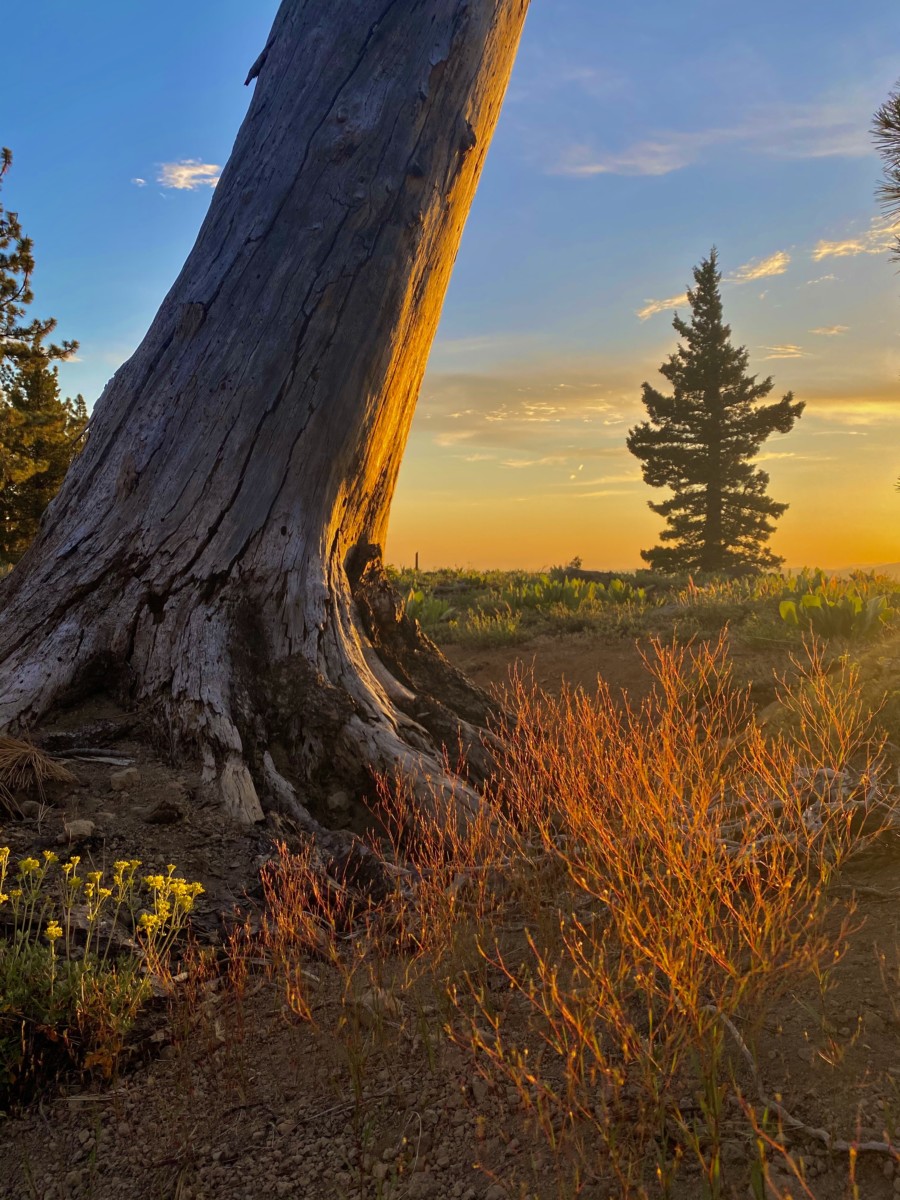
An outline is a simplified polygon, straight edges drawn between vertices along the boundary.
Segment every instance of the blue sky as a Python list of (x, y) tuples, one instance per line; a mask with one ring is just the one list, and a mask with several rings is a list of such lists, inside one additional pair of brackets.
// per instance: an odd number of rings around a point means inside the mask
[[(868, 133), (873, 111), (900, 77), (900, 8), (886, 0), (796, 0), (735, 6), (696, 0), (613, 6), (590, 0), (534, 0), (513, 81), (457, 265), (400, 481), (388, 550), (400, 562), (419, 550), (424, 564), (542, 565), (579, 555), (595, 566), (632, 566), (659, 529), (623, 435), (640, 415), (640, 387), (674, 346), (670, 303), (683, 294), (692, 266), (716, 243), (725, 276), (725, 313), (756, 370), (808, 402), (796, 431), (764, 448), (774, 496), (792, 503), (773, 544), (790, 562), (829, 565), (900, 560), (900, 513), (892, 482), (900, 470), (900, 282), (874, 196), (880, 166)], [(64, 367), (64, 383), (92, 403), (118, 364), (134, 349), (189, 250), (249, 99), (242, 80), (265, 41), (276, 3), (227, 0), (131, 5), (37, 0), (4, 16), (11, 46), (0, 90), (0, 141), (12, 147), (16, 162), (3, 194), (37, 244), (36, 311), (58, 316), (62, 335), (80, 339), (79, 361)]]

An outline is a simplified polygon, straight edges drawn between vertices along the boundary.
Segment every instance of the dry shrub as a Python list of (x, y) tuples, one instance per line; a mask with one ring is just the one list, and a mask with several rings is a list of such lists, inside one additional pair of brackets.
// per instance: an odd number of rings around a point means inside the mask
[[(729, 1124), (743, 1119), (747, 1144), (761, 1147), (750, 1120), (731, 1115), (758, 1081), (742, 1055), (767, 1007), (798, 978), (840, 955), (849, 914), (827, 923), (829, 878), (870, 831), (879, 791), (879, 745), (869, 737), (869, 716), (855, 699), (852, 665), (829, 671), (815, 645), (781, 701), (794, 715), (794, 732), (772, 735), (758, 723), (747, 692), (734, 687), (723, 638), (713, 645), (656, 645), (645, 663), (656, 685), (639, 707), (615, 702), (602, 682), (594, 696), (569, 691), (553, 699), (519, 678), (512, 683), (510, 717), (494, 734), (497, 771), (478, 814), (465, 826), (439, 818), (444, 806), (401, 779), (381, 780), (378, 816), (384, 836), (370, 845), (388, 891), (370, 904), (328, 873), (314, 846), (293, 855), (284, 846), (262, 874), (267, 907), (261, 940), (290, 1010), (306, 1022), (322, 1009), (345, 1052), (357, 1105), (363, 1106), (363, 1077), (376, 1046), (384, 1050), (413, 1009), (444, 1013), (451, 1038), (473, 1057), (474, 1069), (515, 1088), (556, 1158), (560, 1195), (611, 1194), (636, 1197), (725, 1194), (720, 1148)], [(701, 1172), (684, 1181), (685, 1160)]]
[[(457, 1038), (474, 1053), (480, 1069), (514, 1084), (571, 1174), (572, 1188), (590, 1179), (614, 1180), (623, 1195), (669, 1194), (684, 1155), (700, 1166), (706, 1195), (722, 1195), (721, 1137), (726, 1091), (738, 1087), (726, 1069), (728, 1022), (754, 1023), (789, 982), (839, 953), (846, 925), (826, 933), (828, 879), (863, 836), (877, 785), (878, 745), (869, 740), (867, 715), (853, 699), (851, 666), (830, 675), (813, 646), (796, 689), (782, 699), (799, 714), (799, 736), (767, 738), (755, 718), (747, 693), (733, 687), (723, 637), (714, 646), (656, 646), (646, 665), (656, 679), (652, 695), (637, 708), (615, 704), (602, 681), (595, 696), (566, 691), (557, 701), (516, 680), (513, 689), (515, 717), (502, 732), (504, 753), (495, 803), (522, 841), (539, 840), (564, 869), (567, 885), (555, 895), (556, 929), (528, 935), (526, 949), (483, 929), (484, 958), (506, 978), (511, 999), (503, 1006), (479, 984), (456, 990)], [(526, 1018), (511, 1024), (509, 1013), (523, 1010)]]

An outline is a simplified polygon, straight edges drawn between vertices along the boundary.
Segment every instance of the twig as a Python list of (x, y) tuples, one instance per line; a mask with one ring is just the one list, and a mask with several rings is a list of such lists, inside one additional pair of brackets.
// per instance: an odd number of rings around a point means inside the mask
[(811, 1126), (794, 1116), (780, 1103), (770, 1098), (764, 1091), (755, 1061), (741, 1034), (729, 1017), (713, 1006), (704, 1006), (704, 1011), (716, 1017), (729, 1032), (751, 1071), (760, 1101), (777, 1115), (787, 1127), (803, 1133), (823, 1143), (830, 1152), (852, 1153), (868, 1152), (886, 1154), (900, 1161), (900, 1152), (888, 1142), (877, 1141), (851, 1142), (836, 1138), (823, 1128)]

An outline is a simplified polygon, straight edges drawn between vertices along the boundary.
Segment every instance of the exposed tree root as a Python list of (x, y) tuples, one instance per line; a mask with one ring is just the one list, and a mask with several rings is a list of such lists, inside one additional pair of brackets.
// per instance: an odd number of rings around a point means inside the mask
[[(310, 803), (336, 789), (367, 790), (374, 774), (400, 774), (411, 782), (420, 800), (438, 808), (441, 820), (465, 821), (478, 807), (478, 789), (492, 770), (488, 741), (489, 699), (456, 671), (410, 619), (384, 573), (377, 547), (368, 546), (353, 558), (359, 567), (324, 571), (320, 593), (331, 598), (323, 610), (304, 614), (306, 636), (300, 645), (271, 636), (285, 621), (252, 596), (226, 584), (194, 605), (168, 598), (153, 608), (140, 605), (125, 636), (120, 624), (91, 620), (86, 607), (67, 615), (60, 630), (41, 629), (32, 643), (24, 643), (0, 671), (0, 720), (9, 729), (30, 727), (75, 692), (107, 689), (128, 707), (148, 712), (175, 757), (200, 757), (205, 785), (217, 793), (228, 815), (244, 824), (262, 820), (266, 809), (282, 812), (307, 832), (321, 834), (324, 828), (311, 816)], [(82, 626), (75, 654), (44, 656), (44, 645), (60, 646)]]

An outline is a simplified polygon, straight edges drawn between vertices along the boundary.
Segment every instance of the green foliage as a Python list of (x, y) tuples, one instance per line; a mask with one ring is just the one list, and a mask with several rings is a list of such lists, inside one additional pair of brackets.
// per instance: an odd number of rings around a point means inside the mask
[(669, 487), (672, 496), (649, 507), (667, 520), (667, 527), (659, 536), (664, 544), (640, 553), (655, 571), (672, 572), (685, 569), (711, 572), (734, 568), (760, 570), (778, 565), (781, 561), (764, 545), (775, 528), (773, 522), (788, 506), (774, 501), (765, 493), (770, 477), (751, 462), (771, 433), (788, 433), (804, 408), (789, 392), (777, 403), (759, 404), (773, 389), (773, 380), (749, 375), (747, 349), (731, 345), (731, 328), (724, 323), (715, 248), (693, 273), (696, 287), (686, 293), (692, 313), (690, 325), (676, 315), (672, 325), (684, 341), (659, 369), (674, 389), (669, 396), (644, 383), (642, 398), (650, 419), (629, 430), (627, 448), (641, 461), (644, 480), (652, 487)]
[(649, 604), (649, 590), (634, 579), (568, 577), (567, 570), (582, 570), (577, 559), (567, 568), (553, 568), (550, 572), (450, 570), (444, 569), (428, 573), (387, 569), (396, 589), (406, 594), (405, 611), (428, 632), (443, 642), (460, 641), (481, 645), (515, 644), (541, 632), (572, 632), (602, 625), (621, 630), (622, 622)]
[(897, 614), (884, 595), (874, 596), (864, 599), (858, 595), (846, 594), (835, 600), (825, 594), (808, 592), (800, 596), (798, 600), (785, 599), (780, 602), (779, 609), (782, 620), (793, 626), (807, 625), (815, 634), (826, 639), (836, 637), (852, 639), (873, 637)]
[(527, 635), (523, 634), (521, 614), (507, 607), (492, 613), (478, 611), (469, 613), (463, 625), (453, 622), (454, 632), (461, 634), (467, 642), (480, 646), (494, 646), (515, 644), (522, 641)]
[[(79, 857), (61, 865), (53, 852), (45, 851), (42, 860), (27, 857), (13, 865), (8, 847), (0, 847), (0, 954), (0, 1111), (29, 1099), (45, 1085), (72, 1068), (95, 1069), (109, 1076), (140, 1008), (150, 993), (150, 972), (164, 973), (175, 940), (184, 928), (201, 887), (174, 875), (174, 866), (167, 873), (138, 878), (139, 860), (117, 861), (108, 877), (100, 870), (78, 875)], [(120, 934), (123, 922), (133, 937)]]
[[(55, 320), (23, 320), (33, 297), (31, 283), (34, 266), (32, 241), (23, 234), (17, 213), (9, 212), (0, 203), (0, 563), (17, 562), (35, 535), (42, 515), (59, 488), (82, 439), (88, 418), (83, 398), (61, 399), (56, 362), (68, 359), (77, 349), (77, 342), (67, 341), (57, 344), (46, 342), (56, 325)], [(12, 164), (12, 154), (4, 148), (0, 160), (0, 184)]]
[(847, 577), (829, 576), (817, 569), (804, 571), (793, 577), (786, 579), (779, 599), (779, 615), (786, 625), (809, 630), (826, 639), (834, 637), (856, 640), (873, 638), (895, 618), (900, 597), (900, 584), (890, 578), (872, 573), (855, 572)]
[(405, 611), (407, 616), (419, 622), (425, 630), (432, 629), (441, 622), (449, 621), (454, 616), (454, 609), (449, 603), (421, 590), (411, 589), (407, 595), (405, 603)]
[(606, 604), (644, 603), (646, 599), (646, 590), (614, 578), (607, 587), (602, 582), (565, 578), (553, 578), (548, 574), (542, 574), (537, 579), (514, 585), (500, 591), (501, 600), (516, 612), (524, 609), (547, 610), (554, 606), (560, 606), (571, 611), (594, 609)]

